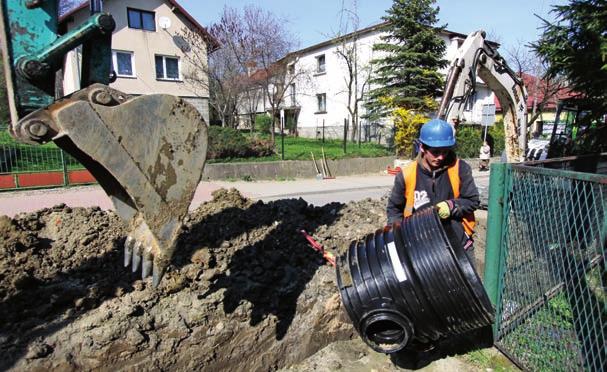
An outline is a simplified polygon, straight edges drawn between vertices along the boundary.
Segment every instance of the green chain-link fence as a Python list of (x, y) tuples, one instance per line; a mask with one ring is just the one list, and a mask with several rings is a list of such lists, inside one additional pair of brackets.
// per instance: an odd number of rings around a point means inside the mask
[[(57, 147), (54, 143), (50, 143), (43, 145), (28, 145), (16, 141), (9, 135), (6, 126), (0, 125), (0, 176), (5, 176), (9, 175), (14, 176), (16, 181), (18, 174), (31, 173), (62, 172), (65, 180), (65, 184), (69, 183), (67, 172), (73, 170), (80, 170), (85, 168), (78, 161)], [(19, 182), (15, 182), (13, 188), (20, 188)]]
[[(604, 167), (607, 156), (540, 162), (530, 165), (499, 165), (491, 170), (503, 173), (501, 178), (492, 174), (491, 189), (501, 190), (501, 197), (495, 197), (495, 190), (491, 191), (489, 212), (501, 216), (500, 237), (495, 291), (487, 289), (497, 305), (495, 331), (496, 345), (522, 368), (534, 371), (604, 371), (607, 365), (606, 347), (607, 331), (607, 276), (605, 259), (607, 230), (607, 171)], [(494, 179), (503, 181), (502, 185), (494, 185)], [(581, 168), (587, 172), (574, 172)]]

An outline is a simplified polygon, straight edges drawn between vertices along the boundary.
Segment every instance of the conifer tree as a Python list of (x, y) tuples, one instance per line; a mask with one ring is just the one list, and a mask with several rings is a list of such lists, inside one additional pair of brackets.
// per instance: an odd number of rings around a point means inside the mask
[(603, 0), (571, 0), (566, 4), (551, 7), (556, 16), (556, 22), (552, 23), (545, 20), (543, 34), (539, 40), (532, 45), (536, 52), (548, 66), (547, 76), (550, 78), (565, 77), (573, 91), (578, 92), (587, 107), (592, 107), (592, 116), (599, 117), (607, 112), (607, 2)]
[(439, 8), (434, 6), (436, 0), (394, 0), (392, 6), (382, 20), (387, 21), (386, 29), (387, 35), (381, 38), (381, 43), (374, 44), (374, 52), (379, 53), (381, 57), (372, 61), (374, 69), (374, 76), (367, 106), (368, 112), (373, 116), (387, 116), (389, 109), (384, 103), (388, 99), (395, 106), (420, 112), (432, 111), (434, 103), (434, 98), (440, 96), (443, 85), (443, 79), (438, 70), (445, 67), (447, 63), (443, 58), (446, 46), (439, 34), (443, 30), (444, 26), (437, 27)]

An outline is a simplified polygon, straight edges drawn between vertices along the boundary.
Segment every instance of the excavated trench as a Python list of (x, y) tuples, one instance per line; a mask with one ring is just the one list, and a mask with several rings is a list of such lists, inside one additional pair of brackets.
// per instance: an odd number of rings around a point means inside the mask
[(143, 281), (122, 267), (122, 245), (126, 236), (121, 223), (114, 213), (92, 208), (73, 208), (61, 206), (11, 218), (0, 215), (0, 370), (207, 370), (211, 371), (274, 370), (295, 365), (331, 344), (357, 337), (341, 303), (335, 281), (335, 273), (318, 252), (311, 249), (299, 230), (304, 229), (336, 254), (343, 253), (351, 241), (374, 231), (385, 223), (385, 200), (365, 200), (347, 204), (335, 203), (316, 208), (300, 199), (281, 200), (267, 203), (250, 201), (234, 190), (218, 190), (213, 199), (190, 214), (172, 266), (158, 289), (151, 288), (150, 279)]

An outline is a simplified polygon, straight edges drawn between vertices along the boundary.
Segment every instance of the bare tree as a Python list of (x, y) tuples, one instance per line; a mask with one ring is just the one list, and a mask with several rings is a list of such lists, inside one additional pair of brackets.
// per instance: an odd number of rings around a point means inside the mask
[(247, 114), (253, 126), (255, 114), (261, 110), (268, 110), (273, 119), (272, 140), (274, 140), (274, 126), (286, 89), (295, 76), (286, 72), (290, 59), (285, 57), (296, 43), (285, 27), (287, 21), (253, 5), (247, 5), (241, 11), (225, 6), (220, 20), (209, 27), (209, 33), (221, 44), (221, 49), (211, 54), (207, 65), (203, 36), (186, 30), (182, 31), (181, 36), (192, 46), (186, 57), (193, 67), (184, 77), (192, 86), (209, 90), (212, 106), (221, 116), (225, 123), (235, 123), (235, 117), (242, 111)]
[(546, 73), (547, 68), (536, 55), (532, 53), (528, 46), (525, 45), (521, 42), (516, 46), (506, 50), (506, 57), (510, 65), (527, 86), (526, 87), (531, 100), (531, 114), (528, 116), (527, 123), (531, 128), (531, 133), (537, 133), (539, 130), (537, 120), (541, 115), (546, 105), (550, 103), (556, 103), (559, 94), (563, 92), (567, 87), (565, 79), (549, 77)]
[(254, 77), (268, 105), (272, 122), (271, 138), (273, 142), (278, 115), (288, 87), (296, 80), (299, 74), (289, 70), (296, 57), (288, 54), (297, 44), (296, 40), (285, 27), (287, 20), (277, 17), (272, 13), (251, 5), (245, 7), (243, 13), (243, 22), (247, 30), (247, 43), (249, 47), (249, 61), (255, 62), (257, 69)]
[[(358, 37), (359, 25), (359, 19), (357, 11), (357, 2), (354, 0), (352, 10), (345, 7), (343, 0), (340, 20), (341, 18), (339, 34), (334, 38), (338, 44), (335, 52), (346, 68), (346, 75), (344, 75), (344, 90), (339, 93), (347, 94), (347, 109), (351, 118), (352, 128), (350, 132), (351, 136), (351, 141), (356, 141), (357, 134), (360, 141), (359, 124), (359, 108), (364, 96), (365, 89), (369, 88), (371, 73), (371, 68), (369, 64), (363, 64), (359, 55), (359, 41)], [(347, 122), (345, 132), (349, 130)]]
[(196, 95), (203, 96), (208, 92), (210, 106), (221, 119), (223, 126), (235, 126), (237, 110), (240, 96), (247, 87), (246, 72), (243, 61), (246, 57), (243, 54), (242, 48), (239, 47), (244, 36), (244, 32), (240, 27), (240, 18), (238, 12), (226, 6), (219, 21), (209, 27), (208, 31), (211, 36), (215, 38), (221, 47), (208, 56), (208, 41), (207, 36), (188, 28), (182, 29), (175, 38), (184, 53), (188, 68), (183, 71), (184, 80)]

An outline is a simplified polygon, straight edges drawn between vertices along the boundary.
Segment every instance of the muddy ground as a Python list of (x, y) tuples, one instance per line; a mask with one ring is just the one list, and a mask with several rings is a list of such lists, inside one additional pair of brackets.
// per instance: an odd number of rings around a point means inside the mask
[[(126, 233), (114, 212), (61, 206), (11, 218), (0, 216), (0, 370), (194, 370), (225, 371), (293, 369), (298, 370), (353, 370), (353, 363), (359, 363), (363, 370), (377, 369), (396, 368), (387, 357), (373, 352), (359, 340), (342, 307), (336, 287), (334, 269), (310, 247), (299, 231), (305, 229), (327, 248), (344, 251), (350, 241), (371, 233), (385, 223), (385, 200), (365, 200), (347, 204), (335, 203), (315, 208), (300, 199), (281, 200), (267, 203), (246, 200), (235, 190), (218, 190), (212, 200), (190, 214), (176, 257), (158, 289), (151, 288), (150, 279), (143, 281), (122, 267), (122, 247)], [(477, 257), (482, 258), (484, 242), (477, 242)], [(478, 237), (484, 237), (484, 226), (481, 222)]]

